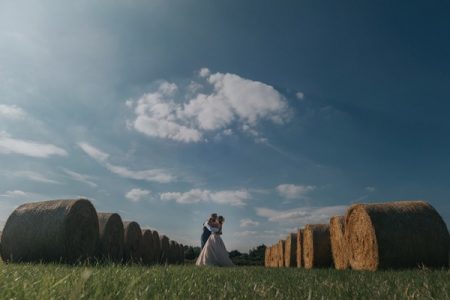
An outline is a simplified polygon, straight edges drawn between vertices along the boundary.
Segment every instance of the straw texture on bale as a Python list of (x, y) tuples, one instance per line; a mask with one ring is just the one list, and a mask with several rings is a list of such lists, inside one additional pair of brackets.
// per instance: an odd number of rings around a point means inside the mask
[(269, 248), (269, 263), (268, 261), (269, 267), (273, 267), (274, 265), (274, 247), (272, 244)]
[(332, 266), (332, 261), (331, 246), (330, 237), (329, 224), (311, 224), (305, 226), (303, 237), (303, 256), (304, 268), (309, 269), (319, 267), (328, 267)]
[(450, 238), (446, 224), (436, 210), (429, 204), (423, 201), (402, 201), (378, 204), (355, 204), (348, 209), (346, 217), (345, 236), (348, 244), (349, 260), (352, 269), (373, 271), (378, 269), (415, 267), (423, 265), (429, 267), (448, 267), (448, 250), (450, 246)]
[(161, 244), (159, 235), (157, 231), (155, 230), (153, 230), (153, 261), (155, 261), (155, 263), (160, 263), (161, 261)]
[(278, 267), (284, 267), (285, 262), (284, 261), (285, 243), (285, 241), (284, 240), (280, 240), (278, 243), (277, 256), (278, 254)]
[(287, 237), (285, 244), (285, 251), (284, 255), (285, 265), (287, 267), (297, 267), (296, 258), (297, 238), (296, 240), (297, 234), (295, 233), (290, 233)]
[(124, 262), (141, 262), (140, 251), (140, 245), (142, 234), (140, 226), (137, 222), (132, 221), (130, 222), (124, 222)]
[(266, 247), (264, 257), (264, 266), (267, 267), (268, 267), (269, 255), (270, 251), (270, 247)]
[(269, 267), (273, 267), (274, 263), (273, 264), (274, 256), (274, 250), (273, 252), (274, 247), (272, 244), (269, 248), (269, 256), (268, 265)]
[(303, 234), (304, 230), (303, 229), (299, 229), (297, 230), (296, 241), (296, 259), (297, 267), (300, 268), (303, 266), (303, 250), (302, 252), (303, 246)]
[(154, 243), (153, 238), (153, 234), (151, 230), (147, 229), (143, 230), (142, 231), (142, 236), (140, 244), (140, 255), (142, 263), (146, 265), (150, 265), (150, 264), (154, 263), (153, 244)]
[(97, 213), (90, 201), (85, 199), (72, 199), (68, 200), (55, 200), (23, 204), (14, 210), (6, 222), (1, 239), (2, 249), (1, 254), (3, 261), (18, 262), (61, 262), (74, 263), (94, 256), (98, 242), (99, 232)]
[(334, 265), (336, 269), (341, 270), (347, 269), (349, 265), (348, 258), (347, 244), (345, 240), (345, 216), (333, 216), (330, 220), (330, 235), (331, 247)]
[(267, 249), (267, 265), (265, 266), (269, 267), (272, 267), (272, 246), (268, 246)]
[(99, 224), (99, 240), (96, 255), (97, 259), (115, 262), (121, 262), (123, 258), (124, 240), (124, 230), (123, 223), (121, 218), (118, 214), (114, 213), (97, 213)]
[(272, 261), (272, 267), (278, 267), (279, 254), (278, 256), (278, 254), (279, 246), (280, 245), (276, 244), (272, 246), (272, 254), (273, 252)]
[(170, 242), (168, 237), (164, 235), (160, 236), (160, 243), (161, 249), (160, 262), (161, 264), (165, 264), (169, 263), (169, 254)]

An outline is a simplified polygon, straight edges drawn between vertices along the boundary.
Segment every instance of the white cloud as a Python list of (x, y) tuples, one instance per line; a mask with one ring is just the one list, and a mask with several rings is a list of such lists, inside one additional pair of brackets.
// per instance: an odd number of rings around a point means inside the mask
[(70, 176), (73, 180), (81, 182), (86, 184), (94, 188), (98, 186), (95, 182), (91, 181), (95, 178), (94, 177), (87, 175), (78, 173), (67, 169), (63, 168), (63, 172)]
[(83, 151), (91, 157), (100, 162), (105, 162), (109, 157), (110, 156), (106, 153), (94, 147), (89, 144), (84, 142), (79, 142), (78, 145)]
[(252, 220), (248, 218), (244, 219), (241, 219), (240, 222), (240, 227), (251, 227), (258, 226), (259, 224), (259, 222)]
[(83, 142), (78, 144), (83, 151), (91, 157), (101, 164), (111, 172), (122, 177), (127, 178), (138, 180), (142, 180), (151, 182), (166, 183), (175, 181), (176, 178), (163, 169), (154, 169), (135, 171), (137, 170), (131, 170), (125, 167), (112, 164), (108, 162), (109, 154), (106, 153), (87, 143)]
[(302, 100), (304, 99), (304, 93), (302, 92), (297, 92), (296, 95), (297, 99)]
[(277, 186), (277, 190), (280, 195), (284, 198), (289, 199), (300, 199), (305, 197), (307, 193), (314, 190), (316, 186), (304, 185), (286, 184), (282, 184)]
[(134, 188), (127, 192), (125, 196), (126, 198), (133, 202), (137, 202), (141, 200), (142, 198), (147, 196), (150, 195), (151, 192), (148, 190), (143, 190), (138, 188)]
[(178, 89), (177, 85), (173, 83), (170, 83), (166, 81), (163, 81), (159, 86), (158, 90), (163, 94), (169, 96), (174, 94)]
[(4, 117), (10, 119), (20, 119), (24, 117), (25, 117), (26, 114), (24, 110), (21, 108), (15, 105), (10, 105), (0, 104), (0, 117)]
[(67, 152), (63, 149), (54, 145), (50, 144), (45, 144), (27, 140), (15, 139), (5, 132), (0, 132), (0, 153), (9, 154), (14, 153), (32, 157), (43, 158), (47, 158), (53, 155), (63, 156), (67, 156)]
[(136, 130), (149, 136), (154, 137), (165, 138), (188, 143), (189, 142), (199, 142), (202, 138), (202, 133), (199, 131), (182, 124), (177, 119), (177, 111), (179, 108), (173, 101), (167, 100), (165, 95), (159, 92), (146, 94), (137, 101), (137, 105), (135, 109), (136, 118), (133, 124)]
[(222, 132), (224, 136), (229, 136), (233, 134), (233, 131), (230, 129), (226, 129)]
[(131, 99), (127, 99), (129, 100), (126, 100), (125, 104), (128, 108), (132, 108), (134, 105), (134, 101)]
[(279, 223), (284, 225), (289, 224), (291, 225), (294, 224), (299, 227), (301, 227), (307, 224), (324, 223), (329, 223), (330, 216), (339, 215), (343, 215), (348, 207), (346, 206), (330, 206), (326, 207), (303, 207), (286, 210), (275, 210), (267, 208), (255, 208), (257, 216), (266, 217), (270, 221)]
[(162, 169), (156, 169), (144, 170), (140, 171), (130, 170), (126, 167), (118, 166), (108, 163), (105, 164), (107, 169), (113, 173), (125, 178), (128, 178), (138, 180), (142, 180), (151, 182), (166, 183), (173, 182), (176, 178)]
[(42, 174), (36, 172), (30, 171), (18, 171), (14, 173), (15, 175), (16, 176), (25, 178), (33, 181), (45, 183), (59, 184), (60, 182), (53, 180), (48, 178)]
[(142, 95), (137, 101), (135, 112), (136, 119), (131, 123), (136, 130), (149, 136), (170, 139), (183, 142), (200, 142), (208, 132), (223, 131), (234, 122), (239, 122), (250, 128), (257, 126), (261, 120), (269, 120), (277, 124), (281, 124), (290, 116), (287, 102), (283, 96), (271, 86), (257, 81), (246, 79), (234, 74), (228, 74), (218, 73), (210, 74), (209, 70), (205, 68), (200, 71), (200, 76), (205, 78), (211, 90), (208, 94), (200, 93), (189, 85), (187, 88), (189, 97), (184, 102), (176, 101), (171, 97), (178, 88), (174, 83), (163, 82), (155, 92)]
[(226, 205), (237, 206), (245, 206), (247, 201), (252, 197), (249, 192), (245, 190), (226, 190), (222, 191), (214, 192), (207, 190), (195, 189), (183, 193), (177, 192), (171, 192), (161, 193), (160, 196), (161, 200), (166, 201), (174, 201), (181, 204), (190, 204), (204, 202), (209, 202)]
[(204, 68), (200, 69), (199, 73), (200, 77), (206, 77), (210, 75), (210, 70), (207, 68)]

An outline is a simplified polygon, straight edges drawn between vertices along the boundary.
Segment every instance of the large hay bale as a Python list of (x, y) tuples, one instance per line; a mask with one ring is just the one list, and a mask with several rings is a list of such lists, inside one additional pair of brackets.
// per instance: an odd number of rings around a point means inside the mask
[(297, 230), (296, 241), (296, 259), (297, 267), (299, 268), (303, 267), (304, 263), (303, 262), (303, 250), (302, 252), (303, 246), (303, 239), (304, 231), (303, 229), (299, 229)]
[(170, 241), (168, 237), (164, 235), (160, 236), (160, 242), (161, 248), (160, 263), (163, 264), (168, 264), (169, 262), (169, 257)]
[(270, 256), (270, 247), (266, 247), (265, 251), (264, 260), (264, 266), (267, 267), (269, 266)]
[(89, 200), (83, 199), (72, 199), (68, 200), (55, 200), (23, 204), (14, 210), (8, 219), (3, 230), (1, 241), (2, 248), (1, 255), (3, 260), (9, 262), (62, 262), (73, 263), (92, 257), (95, 253), (99, 235), (99, 228), (96, 210)]
[(159, 235), (157, 231), (155, 230), (153, 230), (153, 242), (154, 240), (153, 247), (153, 261), (158, 264), (159, 263), (161, 262), (161, 244)]
[(315, 267), (328, 267), (332, 266), (331, 242), (330, 239), (329, 224), (311, 224), (305, 226), (303, 237), (303, 257), (304, 267), (308, 269)]
[(349, 260), (352, 269), (373, 271), (378, 269), (415, 267), (423, 265), (429, 267), (448, 267), (448, 251), (450, 247), (450, 239), (448, 230), (445, 223), (437, 211), (429, 204), (423, 201), (403, 201), (379, 204), (355, 204), (348, 209), (346, 217), (345, 236), (348, 244)]
[(142, 230), (142, 236), (140, 244), (140, 257), (143, 264), (148, 265), (149, 265), (155, 262), (154, 259), (153, 247), (154, 242), (153, 237), (153, 232), (148, 229), (144, 229), (146, 230)]
[(290, 233), (287, 237), (286, 239), (285, 246), (284, 258), (285, 262), (285, 267), (295, 267), (297, 266), (296, 259), (296, 246), (297, 248), (296, 242), (296, 238), (297, 234), (295, 233)]
[(273, 251), (274, 248), (272, 244), (269, 248), (269, 258), (268, 265), (269, 267), (273, 267), (274, 252)]
[(121, 218), (118, 214), (114, 213), (97, 213), (99, 224), (99, 240), (97, 248), (96, 259), (114, 262), (121, 262), (123, 258), (124, 240), (124, 228), (123, 223)]
[(124, 262), (133, 262), (138, 263), (141, 261), (140, 252), (140, 243), (142, 238), (142, 234), (140, 226), (137, 222), (131, 221), (123, 222), (124, 226)]
[(349, 265), (348, 259), (348, 255), (347, 244), (345, 240), (345, 216), (333, 216), (330, 220), (330, 235), (331, 247), (334, 265), (336, 269), (341, 270), (347, 269)]
[(278, 257), (278, 267), (284, 267), (285, 262), (284, 261), (285, 243), (285, 241), (284, 240), (280, 240), (278, 243), (278, 247), (277, 251)]
[(279, 248), (278, 243), (273, 245), (272, 246), (272, 251), (273, 255), (272, 260), (272, 267), (278, 267), (278, 263), (279, 257), (278, 252)]

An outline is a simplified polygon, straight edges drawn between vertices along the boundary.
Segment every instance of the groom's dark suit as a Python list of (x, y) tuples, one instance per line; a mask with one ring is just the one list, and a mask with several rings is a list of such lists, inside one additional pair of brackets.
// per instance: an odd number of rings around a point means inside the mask
[(205, 225), (204, 223), (203, 225), (203, 232), (201, 236), (201, 246), (202, 250), (203, 248), (206, 243), (208, 239), (211, 234), (211, 232)]

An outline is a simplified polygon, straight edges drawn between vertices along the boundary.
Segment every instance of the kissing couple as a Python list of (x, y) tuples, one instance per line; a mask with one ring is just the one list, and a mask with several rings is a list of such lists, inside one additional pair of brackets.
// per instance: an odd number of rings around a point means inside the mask
[(203, 233), (201, 237), (201, 242), (202, 250), (196, 262), (196, 266), (232, 266), (234, 265), (231, 260), (227, 251), (224, 243), (221, 237), (223, 224), (225, 220), (223, 216), (218, 216), (214, 212), (207, 221), (203, 225)]

